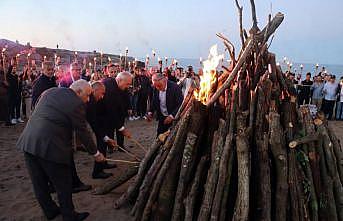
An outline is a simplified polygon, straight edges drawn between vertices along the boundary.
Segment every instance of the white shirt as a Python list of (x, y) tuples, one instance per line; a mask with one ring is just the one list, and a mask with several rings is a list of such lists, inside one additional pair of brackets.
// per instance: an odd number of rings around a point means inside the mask
[(159, 91), (159, 97), (160, 105), (160, 109), (162, 114), (167, 117), (169, 115), (168, 113), (166, 101), (166, 98), (167, 84), (166, 87), (164, 91)]
[(334, 83), (329, 82), (325, 83), (323, 90), (324, 94), (324, 96), (325, 100), (329, 100), (332, 101), (336, 100), (337, 91), (338, 87), (338, 83)]

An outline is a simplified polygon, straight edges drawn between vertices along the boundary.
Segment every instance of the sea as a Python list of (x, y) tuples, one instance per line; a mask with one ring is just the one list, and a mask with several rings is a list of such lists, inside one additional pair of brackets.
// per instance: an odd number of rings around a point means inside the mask
[[(302, 78), (303, 77), (307, 74), (306, 73), (310, 72), (313, 76), (319, 73), (322, 70), (323, 66), (328, 74), (332, 74), (336, 76), (336, 79), (340, 79), (340, 77), (343, 77), (343, 65), (333, 64), (317, 64), (319, 65), (317, 69), (316, 68), (316, 64), (295, 62), (296, 63), (293, 63), (291, 71), (297, 74), (302, 74)], [(185, 68), (190, 65), (193, 66), (194, 70), (197, 71), (200, 67), (201, 69), (200, 59), (186, 58), (179, 58), (181, 59), (177, 59), (178, 63), (178, 66)], [(281, 67), (284, 72), (288, 70), (288, 66), (284, 62), (280, 62)], [(168, 59), (168, 64), (172, 63), (172, 59)], [(225, 60), (224, 62), (224, 66), (228, 64)], [(165, 60), (163, 60), (163, 64), (165, 64)], [(149, 65), (157, 65), (153, 63)], [(303, 67), (302, 71), (301, 69), (301, 64)], [(220, 67), (223, 64), (219, 64)]]

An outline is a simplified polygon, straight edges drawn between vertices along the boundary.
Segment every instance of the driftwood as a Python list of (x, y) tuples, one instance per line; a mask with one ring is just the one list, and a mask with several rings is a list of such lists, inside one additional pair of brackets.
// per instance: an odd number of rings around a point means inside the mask
[(293, 84), (283, 73), (280, 66), (276, 65), (276, 55), (269, 52), (268, 40), (283, 21), (284, 16), (280, 12), (272, 18), (269, 14), (267, 25), (260, 31), (258, 27), (254, 0), (250, 0), (253, 23), (248, 35), (242, 24), (242, 6), (235, 0), (239, 12), (241, 48), (236, 59), (234, 45), (223, 34), (218, 34), (229, 53), (232, 61), (229, 67), (223, 67), (224, 72), (220, 77), (216, 69), (211, 70), (215, 78), (208, 93), (206, 106), (197, 101), (192, 91), (189, 92), (179, 110), (169, 134), (165, 134), (163, 139), (156, 143), (153, 149), (147, 153), (141, 164), (134, 182), (117, 202), (116, 207), (134, 204), (131, 213), (137, 220), (173, 220), (222, 221), (226, 220), (303, 221), (343, 221), (343, 189), (342, 185), (343, 171), (343, 156), (341, 145), (327, 124), (325, 117), (318, 114), (319, 119), (313, 120), (307, 107), (297, 108), (296, 91)]
[(127, 170), (126, 170), (124, 174), (114, 179), (107, 182), (103, 185), (99, 187), (97, 187), (93, 193), (95, 195), (102, 195), (106, 194), (110, 192), (114, 189), (125, 183), (137, 174), (139, 168), (137, 167), (131, 167)]
[(155, 141), (148, 151), (140, 165), (137, 176), (136, 177), (134, 183), (130, 185), (128, 189), (114, 204), (114, 208), (118, 209), (119, 208), (127, 203), (129, 203), (133, 201), (138, 195), (139, 188), (141, 185), (147, 172), (147, 171), (151, 165), (153, 160), (153, 158), (162, 144), (160, 140), (159, 139), (155, 139)]
[(246, 113), (238, 113), (237, 118), (237, 128), (236, 145), (237, 149), (238, 167), (238, 195), (236, 201), (235, 210), (233, 220), (236, 221), (243, 221), (248, 220), (249, 212), (249, 181), (250, 183), (249, 174), (250, 162), (248, 138), (246, 127)]
[(204, 168), (207, 160), (206, 157), (202, 157), (197, 167), (193, 183), (192, 184), (190, 191), (185, 200), (185, 213), (184, 220), (193, 220), (194, 218), (194, 207), (197, 196), (199, 190), (201, 177), (204, 172)]

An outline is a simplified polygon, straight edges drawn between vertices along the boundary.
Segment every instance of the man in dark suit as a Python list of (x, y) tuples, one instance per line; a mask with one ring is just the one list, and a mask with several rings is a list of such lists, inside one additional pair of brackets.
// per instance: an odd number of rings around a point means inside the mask
[(121, 72), (114, 78), (110, 77), (105, 79), (103, 82), (105, 86), (106, 90), (103, 100), (105, 106), (106, 114), (106, 133), (112, 140), (114, 137), (114, 131), (116, 131), (117, 138), (117, 142), (119, 146), (123, 147), (124, 143), (124, 136), (131, 138), (131, 133), (124, 126), (126, 116), (127, 116), (129, 99), (127, 91), (126, 91), (132, 83), (132, 78), (133, 78), (131, 74), (127, 72)]
[[(107, 146), (114, 148), (116, 148), (117, 143), (106, 134), (106, 120), (104, 103), (102, 102), (105, 94), (105, 85), (101, 82), (97, 81), (97, 82), (92, 83), (92, 94), (88, 103), (87, 104), (87, 120), (89, 123), (96, 136), (98, 149), (106, 158), (106, 152)], [(113, 175), (109, 173), (104, 172), (104, 169), (109, 169), (117, 167), (115, 164), (109, 164), (106, 162), (96, 162), (95, 160), (92, 175), (93, 179), (105, 179)]]
[(166, 132), (170, 127), (183, 101), (182, 91), (179, 86), (175, 83), (168, 80), (163, 74), (157, 73), (152, 76), (152, 80), (154, 88), (152, 101), (150, 106), (150, 110), (148, 114), (148, 118), (151, 119), (154, 112), (156, 112), (157, 116), (158, 124), (157, 135)]
[(57, 87), (56, 82), (56, 80), (54, 76), (53, 77), (54, 73), (53, 63), (49, 61), (45, 61), (43, 64), (43, 74), (42, 74), (34, 81), (32, 91), (32, 107), (34, 108), (37, 102), (40, 95), (46, 90), (53, 87)]
[[(76, 130), (82, 142), (89, 153), (93, 155), (96, 161), (101, 162), (105, 160), (104, 156), (97, 150), (94, 135), (86, 119), (85, 103), (87, 102), (92, 91), (90, 86), (85, 80), (80, 80), (73, 83), (70, 88), (52, 88), (44, 92), (39, 100), (33, 113), (17, 143), (19, 149), (23, 150), (27, 168), (31, 178), (36, 197), (44, 213), (48, 219), (53, 219), (61, 212), (64, 221), (77, 220), (84, 220), (90, 213), (78, 213), (74, 211), (74, 206), (72, 200), (72, 182), (71, 161), (73, 153), (72, 148), (72, 136), (73, 130)], [(52, 183), (56, 190), (59, 202), (60, 208), (55, 203), (50, 196), (48, 182)]]

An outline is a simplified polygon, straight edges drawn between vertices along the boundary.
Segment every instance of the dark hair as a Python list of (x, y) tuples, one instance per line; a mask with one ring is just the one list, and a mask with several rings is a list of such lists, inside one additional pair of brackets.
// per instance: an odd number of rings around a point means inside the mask
[(335, 75), (331, 75), (331, 78), (336, 79), (336, 76)]
[(309, 72), (305, 75), (310, 76), (311, 76), (311, 73)]

